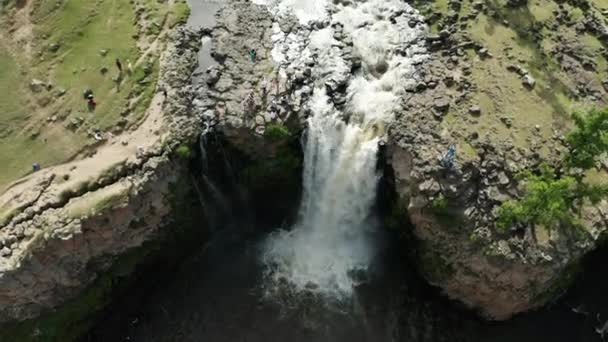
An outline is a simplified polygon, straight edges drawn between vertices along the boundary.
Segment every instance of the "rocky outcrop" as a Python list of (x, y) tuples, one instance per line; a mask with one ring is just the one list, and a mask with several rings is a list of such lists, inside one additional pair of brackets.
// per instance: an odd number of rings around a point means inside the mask
[[(306, 69), (296, 71), (292, 69), (286, 70), (272, 59), (277, 52), (272, 50), (276, 24), (266, 8), (249, 2), (235, 1), (226, 4), (217, 15), (217, 22), (211, 33), (212, 48), (211, 55), (218, 63), (206, 71), (206, 85), (201, 87), (197, 103), (197, 108), (209, 125), (222, 132), (230, 143), (249, 156), (265, 157), (276, 153), (277, 147), (272, 137), (276, 133), (289, 131), (295, 136), (301, 130), (300, 117), (303, 113), (303, 101), (312, 91), (310, 87), (303, 88), (311, 75), (306, 73)], [(288, 31), (305, 30), (300, 25), (293, 21), (281, 23), (281, 29)]]
[[(497, 208), (504, 202), (520, 196), (516, 175), (523, 170), (535, 170), (543, 162), (551, 164), (560, 159), (565, 150), (563, 125), (554, 124), (548, 129), (538, 124), (516, 129), (512, 127), (527, 120), (487, 111), (474, 102), (479, 91), (491, 95), (492, 83), (482, 84), (473, 72), (487, 60), (488, 65), (505, 63), (508, 70), (518, 75), (524, 83), (521, 93), (540, 91), (527, 70), (507, 64), (513, 58), (506, 49), (506, 58), (486, 49), (460, 27), (464, 26), (448, 16), (439, 25), (441, 33), (427, 37), (428, 44), (435, 52), (425, 66), (419, 83), (402, 102), (403, 110), (389, 133), (388, 160), (394, 172), (396, 189), (401, 198), (399, 205), (404, 215), (409, 216), (417, 243), (416, 259), (422, 273), (429, 282), (441, 288), (446, 295), (478, 311), (486, 318), (498, 320), (508, 319), (515, 314), (537, 308), (559, 297), (568, 287), (583, 256), (597, 246), (608, 226), (608, 203), (603, 202), (598, 206), (583, 209), (584, 231), (554, 229), (549, 231), (543, 227), (514, 227), (509, 231), (499, 231), (495, 226)], [(573, 87), (571, 95), (601, 106), (607, 94), (600, 89), (582, 92)], [(452, 168), (441, 164), (451, 144), (457, 146), (456, 162)], [(574, 58), (572, 70), (565, 76), (575, 84), (584, 70)], [(568, 53), (559, 47), (554, 51), (557, 56), (583, 54), (579, 51)], [(500, 120), (478, 131), (473, 129), (480, 121), (489, 122)], [(467, 56), (465, 50), (474, 50), (476, 54)], [(478, 9), (489, 12), (483, 4)], [(480, 12), (476, 10), (470, 16), (477, 16)], [(465, 123), (456, 127), (459, 120)], [(498, 88), (509, 86), (501, 83)]]
[[(414, 226), (413, 233), (417, 240), (417, 257), (423, 273), (431, 283), (442, 288), (448, 296), (478, 310), (489, 319), (502, 319), (539, 306), (556, 297), (565, 287), (574, 267), (584, 254), (595, 247), (597, 239), (606, 228), (602, 208), (588, 208), (588, 230), (583, 236), (531, 227), (501, 233), (494, 228), (495, 210), (501, 203), (518, 195), (516, 174), (525, 169), (535, 169), (542, 161), (551, 162), (563, 149), (563, 131), (534, 125), (522, 128), (521, 122), (507, 115), (499, 114), (478, 102), (474, 96), (485, 90), (472, 75), (482, 61), (500, 61), (501, 70), (512, 74), (524, 95), (542, 91), (537, 74), (523, 68), (507, 50), (506, 60), (460, 29), (461, 22), (486, 14), (501, 17), (484, 3), (476, 2), (467, 18), (458, 19), (462, 1), (450, 1), (450, 11), (441, 23), (439, 33), (427, 35), (427, 48), (434, 53), (428, 61), (416, 60), (416, 72), (412, 72), (404, 82), (396, 121), (391, 125), (388, 137), (388, 160), (394, 172), (396, 189), (406, 212)], [(332, 70), (333, 78), (322, 84), (334, 106), (342, 110), (348, 96), (346, 90), (353, 74), (361, 68), (361, 57), (350, 38), (342, 34), (341, 23), (323, 19), (305, 22), (284, 13), (268, 13), (267, 8), (243, 1), (234, 1), (227, 4), (217, 17), (217, 27), (209, 33), (213, 43), (212, 54), (219, 64), (206, 71), (208, 88), (202, 90), (197, 106), (208, 126), (220, 130), (237, 149), (251, 156), (275, 156), (276, 147), (266, 139), (269, 128), (283, 124), (295, 134), (310, 112), (308, 98), (320, 88), (316, 82), (327, 75), (318, 75), (317, 55), (308, 49), (311, 34), (331, 25), (332, 48), (340, 52), (345, 64), (342, 73)], [(486, 131), (453, 130), (444, 123), (457, 114), (461, 115), (468, 126), (473, 126), (481, 117), (496, 116), (496, 122)], [(441, 160), (451, 143), (459, 147), (454, 169), (442, 166)], [(417, 41), (412, 41), (403, 54), (412, 57), (426, 49), (416, 49)], [(381, 77), (385, 67), (381, 63), (367, 70), (371, 77)], [(605, 92), (579, 93), (591, 101), (601, 101)], [(411, 28), (420, 24), (418, 15), (411, 15), (404, 19)], [(503, 126), (516, 132), (502, 136), (498, 133)], [(512, 141), (515, 134), (522, 136), (523, 143)], [(496, 85), (498, 96), (503, 96), (501, 85)], [(394, 21), (401, 20), (402, 13), (395, 13)], [(523, 6), (524, 2), (514, 1), (512, 6)], [(554, 152), (540, 154), (543, 147)]]
[(107, 270), (119, 256), (158, 235), (171, 219), (170, 184), (187, 174), (184, 163), (173, 157), (173, 149), (180, 144), (190, 144), (199, 135), (200, 125), (190, 109), (192, 89), (188, 87), (197, 59), (199, 34), (178, 28), (170, 37), (170, 42), (161, 60), (160, 88), (167, 91), (168, 97), (163, 100), (161, 91), (156, 95), (144, 121), (139, 128), (111, 144), (101, 147), (93, 157), (43, 170), (16, 184), (0, 197), (2, 210), (0, 234), (0, 322), (32, 318), (73, 298), (94, 281), (99, 274)]
[[(425, 277), (449, 296), (479, 311), (487, 318), (501, 320), (540, 306), (557, 297), (566, 288), (581, 257), (595, 247), (606, 226), (606, 202), (599, 207), (586, 209), (587, 231), (581, 234), (531, 227), (504, 232), (495, 229), (496, 210), (500, 204), (519, 195), (517, 175), (521, 170), (537, 168), (541, 162), (557, 161), (563, 151), (564, 125), (546, 122), (532, 123), (500, 110), (506, 103), (520, 100), (508, 98), (516, 91), (536, 111), (538, 102), (556, 112), (566, 114), (544, 87), (554, 78), (543, 75), (537, 61), (525, 61), (528, 52), (514, 53), (511, 46), (494, 46), (473, 36), (465, 27), (480, 18), (511, 29), (503, 10), (479, 0), (466, 7), (459, 0), (449, 1), (447, 14), (433, 13), (428, 20), (439, 18), (438, 33), (426, 36), (426, 48), (433, 53), (428, 60), (416, 60), (416, 70), (404, 80), (397, 117), (389, 128), (387, 154), (403, 209), (413, 224), (413, 234), (417, 239), (417, 259)], [(212, 54), (219, 64), (206, 71), (209, 88), (202, 91), (196, 104), (208, 126), (220, 130), (237, 149), (251, 156), (275, 156), (276, 147), (266, 139), (269, 128), (284, 125), (295, 135), (310, 112), (308, 97), (320, 88), (315, 82), (328, 75), (316, 75), (318, 55), (308, 49), (312, 33), (331, 26), (332, 49), (340, 52), (345, 64), (343, 73), (332, 70), (333, 78), (323, 85), (334, 106), (342, 111), (348, 95), (346, 90), (353, 74), (361, 69), (361, 57), (350, 38), (342, 34), (341, 23), (323, 19), (304, 21), (281, 12), (269, 14), (265, 7), (242, 1), (228, 2), (218, 16), (217, 27), (209, 33), (213, 43)], [(603, 104), (607, 93), (596, 80), (592, 82), (594, 65), (583, 51), (565, 42), (540, 56), (555, 59), (560, 65), (567, 96), (588, 103)], [(523, 29), (515, 26), (508, 34), (520, 34), (539, 46), (542, 35), (533, 27)], [(580, 28), (602, 38), (600, 19), (585, 19)], [(458, 146), (454, 168), (447, 168), (440, 162), (451, 144)], [(381, 63), (368, 70), (371, 77), (381, 77), (385, 67)], [(418, 15), (406, 18), (410, 28), (421, 24)], [(418, 41), (409, 44), (411, 56), (427, 49), (414, 49)], [(510, 1), (511, 7), (524, 8), (526, 1)], [(460, 126), (451, 127), (449, 121), (460, 121)], [(510, 77), (508, 85), (497, 81)], [(480, 79), (489, 73), (491, 80)], [(394, 21), (404, 13), (395, 13)]]

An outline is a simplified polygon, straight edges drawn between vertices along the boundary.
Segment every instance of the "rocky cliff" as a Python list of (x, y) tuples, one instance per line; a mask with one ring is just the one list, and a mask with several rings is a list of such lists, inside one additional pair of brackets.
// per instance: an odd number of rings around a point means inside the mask
[[(515, 314), (541, 306), (559, 295), (566, 287), (583, 255), (595, 248), (607, 227), (608, 203), (584, 208), (585, 230), (582, 234), (536, 227), (517, 227), (503, 232), (495, 229), (496, 209), (502, 202), (520, 195), (516, 174), (525, 169), (535, 170), (542, 163), (557, 160), (565, 149), (562, 139), (570, 124), (567, 114), (573, 110), (605, 105), (608, 98), (606, 91), (605, 23), (595, 2), (557, 3), (545, 0), (539, 4), (468, 2), (452, 0), (430, 6), (418, 4), (425, 18), (415, 10), (394, 11), (358, 24), (365, 26), (374, 20), (408, 26), (415, 34), (400, 38), (398, 53), (405, 56), (402, 85), (383, 84), (398, 96), (394, 119), (387, 124), (387, 161), (395, 176), (395, 189), (401, 199), (395, 204), (403, 220), (412, 222), (417, 262), (428, 281), (442, 289), (449, 297), (462, 302), (492, 319), (506, 319)], [(348, 87), (362, 67), (379, 80), (388, 68), (382, 61), (362, 66), (362, 52), (345, 31), (346, 18), (303, 21), (279, 9), (243, 1), (229, 1), (218, 15), (216, 28), (203, 33), (212, 39), (212, 55), (218, 63), (204, 73), (205, 86), (190, 85), (200, 36), (182, 29), (175, 31), (161, 61), (160, 89), (144, 122), (125, 141), (114, 141), (94, 156), (39, 172), (16, 184), (0, 197), (0, 321), (28, 319), (73, 297), (110, 266), (117, 256), (153, 237), (170, 221), (170, 184), (188, 171), (178, 157), (190, 155), (187, 148), (201, 132), (222, 134), (229, 143), (228, 150), (256, 162), (236, 171), (239, 181), (258, 186), (257, 195), (273, 193), (273, 200), (256, 202), (270, 212), (284, 203), (285, 184), (298, 180), (302, 160), (296, 143), (312, 106), (311, 95), (322, 88), (334, 107), (356, 120), (357, 116), (344, 107), (349, 97)], [(311, 47), (329, 42), (334, 65), (321, 65), (323, 53)], [(454, 167), (443, 167), (440, 162), (451, 144), (457, 149)], [(606, 165), (597, 165), (599, 174), (604, 177)]]
[[(422, 45), (415, 37), (406, 37), (402, 54), (414, 60), (415, 70), (404, 79), (395, 120), (389, 125), (387, 160), (394, 173), (396, 190), (400, 198), (396, 206), (413, 224), (417, 262), (425, 277), (449, 296), (479, 311), (487, 318), (501, 320), (542, 305), (556, 298), (567, 288), (582, 257), (596, 246), (606, 228), (606, 203), (585, 208), (585, 232), (549, 230), (542, 227), (529, 227), (500, 231), (495, 228), (496, 210), (500, 204), (521, 194), (516, 175), (523, 170), (536, 170), (540, 164), (557, 161), (565, 151), (564, 136), (570, 127), (569, 114), (573, 111), (605, 105), (608, 97), (602, 82), (606, 76), (603, 25), (600, 8), (595, 2), (563, 4), (547, 0), (537, 4), (452, 1), (417, 5), (425, 18), (409, 12), (391, 13), (392, 24), (404, 21), (413, 29), (425, 19), (429, 29)], [(201, 107), (209, 120), (221, 130), (243, 151), (252, 154), (272, 155), (263, 139), (270, 127), (284, 124), (297, 130), (311, 112), (310, 96), (316, 91), (326, 91), (336, 108), (342, 108), (349, 96), (347, 88), (362, 67), (362, 47), (353, 45), (353, 39), (343, 32), (345, 23), (339, 19), (328, 19), (321, 14), (314, 20), (303, 20), (279, 7), (236, 1), (229, 3), (218, 16), (218, 26), (211, 34), (214, 43), (213, 54), (220, 64), (208, 71), (209, 95)], [(318, 71), (326, 67), (318, 64), (322, 53), (311, 48), (317, 33), (327, 28), (332, 34), (332, 48), (339, 52), (345, 62), (344, 73), (321, 85), (314, 83), (326, 76)], [(454, 168), (445, 168), (440, 162), (451, 144), (455, 146), (456, 162)], [(380, 64), (370, 74), (381, 79), (383, 70)], [(580, 41), (563, 37), (585, 37)], [(603, 176), (602, 165), (598, 165), (598, 172)], [(330, 6), (329, 13), (338, 12)]]
[[(389, 161), (395, 173), (397, 191), (401, 196), (400, 209), (409, 215), (417, 242), (417, 261), (425, 277), (451, 298), (462, 302), (491, 319), (504, 320), (515, 314), (539, 307), (559, 297), (572, 281), (582, 257), (597, 246), (608, 226), (607, 215), (608, 205), (605, 201), (596, 206), (586, 206), (583, 211), (584, 231), (550, 229), (540, 226), (513, 227), (507, 231), (498, 230), (495, 225), (497, 209), (501, 203), (521, 195), (517, 175), (524, 170), (536, 170), (541, 163), (554, 163), (565, 153), (564, 136), (569, 128), (569, 112), (579, 109), (605, 106), (608, 96), (601, 82), (606, 73), (605, 68), (597, 68), (595, 60), (603, 62), (602, 51), (585, 44), (585, 40), (574, 42), (563, 37), (577, 36), (605, 44), (605, 35), (598, 33), (596, 21), (606, 25), (595, 2), (559, 4), (548, 1), (541, 4), (493, 4), (482, 2), (468, 3), (454, 0), (448, 2), (448, 7), (421, 5), (431, 29), (426, 41), (433, 54), (421, 72), (419, 83), (403, 101), (403, 110), (389, 133)], [(452, 143), (457, 149), (454, 168), (442, 167), (441, 162)], [(601, 179), (605, 177), (606, 165), (598, 163), (596, 171)], [(595, 59), (590, 66), (584, 67), (589, 58)], [(552, 13), (546, 13), (547, 8), (556, 8)]]
[[(200, 130), (200, 125), (189, 109), (190, 78), (197, 61), (196, 54), (199, 47), (199, 34), (179, 29), (172, 33), (161, 61), (160, 88), (142, 124), (135, 130), (101, 148), (91, 157), (40, 171), (12, 186), (0, 199), (2, 211), (2, 225), (0, 229), (0, 322), (28, 319), (54, 308), (79, 294), (101, 274), (108, 269), (118, 257), (158, 235), (171, 219), (171, 196), (170, 185), (180, 177), (189, 177), (186, 165), (174, 152), (177, 146), (191, 144)], [(164, 98), (160, 89), (166, 89), (168, 97)]]

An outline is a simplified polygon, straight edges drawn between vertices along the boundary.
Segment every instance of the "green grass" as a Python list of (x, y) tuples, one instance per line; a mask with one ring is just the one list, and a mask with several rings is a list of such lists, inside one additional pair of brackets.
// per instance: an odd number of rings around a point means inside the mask
[(179, 23), (184, 24), (186, 23), (190, 15), (190, 8), (186, 1), (177, 1), (174, 5), (170, 11), (171, 15), (169, 18), (169, 27), (173, 27)]
[(27, 111), (23, 99), (25, 90), (21, 87), (23, 84), (23, 80), (20, 74), (20, 70), (19, 66), (11, 55), (0, 45), (0, 113), (3, 113), (0, 117), (0, 137), (11, 135), (14, 122), (21, 122), (27, 120)]
[[(497, 13), (497, 19), (480, 12), (476, 18), (468, 21), (468, 32), (473, 39), (488, 49), (494, 58), (479, 59), (473, 50), (466, 51), (473, 60), (471, 78), (476, 86), (471, 94), (470, 100), (461, 106), (455, 106), (444, 120), (442, 126), (459, 138), (458, 145), (467, 149), (467, 155), (475, 157), (473, 149), (466, 148), (464, 140), (471, 132), (489, 133), (491, 138), (497, 141), (508, 141), (519, 147), (528, 148), (536, 125), (541, 127), (541, 137), (547, 139), (551, 137), (553, 127), (566, 128), (571, 124), (570, 113), (576, 110), (588, 110), (589, 103), (577, 100), (570, 91), (576, 87), (576, 79), (562, 69), (558, 62), (552, 58), (551, 51), (556, 43), (556, 37), (568, 37), (575, 34), (572, 27), (561, 26), (558, 32), (550, 32), (542, 23), (552, 21), (554, 16), (552, 12), (558, 6), (553, 0), (530, 0), (529, 5), (518, 8), (507, 7), (504, 0), (492, 0), (486, 2), (486, 6)], [(580, 41), (584, 51), (595, 52), (598, 68), (597, 79), (604, 78), (607, 61), (597, 53), (601, 43), (594, 36), (584, 35)], [(518, 64), (527, 69), (536, 80), (536, 87), (530, 90), (523, 87), (520, 76), (507, 70), (508, 64)], [(478, 117), (471, 118), (466, 109), (472, 105), (479, 105), (483, 113)], [(499, 120), (502, 116), (513, 118), (513, 125), (510, 129)], [(460, 12), (463, 16), (470, 12), (470, 5), (465, 2)], [(552, 152), (549, 148), (543, 148), (540, 152), (543, 156)], [(536, 41), (534, 32), (539, 32), (540, 39)], [(505, 50), (509, 52), (513, 59), (507, 59)], [(446, 14), (443, 9), (435, 4), (436, 7)], [(508, 21), (508, 25), (504, 25), (503, 20)]]
[[(104, 128), (110, 126), (118, 118), (121, 111), (127, 104), (129, 93), (136, 85), (134, 79), (123, 73), (124, 80), (119, 86), (113, 79), (119, 75), (115, 60), (120, 59), (125, 70), (129, 58), (134, 64), (139, 55), (133, 36), (136, 32), (136, 28), (133, 24), (134, 17), (133, 10), (128, 1), (122, 0), (115, 1), (103, 0), (88, 2), (72, 0), (66, 2), (64, 10), (59, 12), (40, 29), (51, 37), (42, 46), (61, 40), (63, 45), (57, 53), (61, 58), (50, 58), (45, 62), (47, 68), (51, 68), (50, 79), (59, 86), (68, 89), (69, 93), (59, 105), (65, 108), (70, 108), (74, 111), (81, 111), (89, 121), (100, 124)], [(82, 92), (89, 87), (94, 91), (98, 105), (94, 114), (87, 113), (86, 103), (83, 99)], [(108, 54), (104, 57), (100, 53), (101, 49), (108, 50)], [(104, 75), (99, 71), (104, 67), (110, 70)], [(74, 22), (78, 17), (81, 22)]]
[(51, 143), (45, 144), (42, 137), (32, 137), (32, 130), (25, 130), (25, 127), (33, 117), (32, 106), (28, 102), (29, 90), (26, 89), (28, 80), (21, 73), (21, 67), (8, 52), (0, 47), (0, 165), (2, 165), (2, 172), (0, 172), (0, 190), (10, 182), (20, 176), (30, 172), (32, 163), (37, 162), (44, 166), (66, 158), (77, 150), (71, 141), (75, 137), (69, 133), (60, 132), (50, 127), (44, 135)]
[[(152, 55), (137, 63), (142, 53), (137, 44), (138, 25), (149, 26), (148, 21), (163, 25), (167, 19), (172, 26), (185, 21), (189, 14), (189, 7), (181, 0), (171, 8), (166, 4), (153, 0), (39, 0), (34, 3), (31, 15), (33, 27), (33, 45), (31, 57), (10, 39), (0, 39), (0, 165), (4, 166), (0, 177), (0, 192), (11, 182), (30, 172), (32, 162), (40, 163), (43, 168), (66, 161), (84, 149), (91, 140), (86, 133), (90, 128), (108, 130), (114, 126), (123, 113), (129, 112), (127, 117), (132, 124), (138, 122), (148, 107), (153, 96), (159, 69), (158, 56)], [(53, 89), (34, 94), (28, 89), (29, 83), (33, 78), (52, 83)], [(92, 89), (98, 105), (93, 113), (89, 112), (82, 94), (86, 88)], [(82, 118), (85, 123), (75, 131), (66, 130), (67, 123), (74, 118)], [(117, 58), (122, 62), (123, 70), (121, 83), (116, 81), (119, 75), (115, 62)], [(137, 3), (144, 5), (144, 12), (137, 21), (135, 13)], [(134, 65), (133, 76), (127, 72), (127, 59)], [(60, 98), (55, 95), (60, 87), (68, 91)], [(5, 31), (8, 27), (0, 27), (0, 36), (11, 37)], [(0, 21), (8, 22), (4, 16), (11, 15), (12, 11), (0, 14)], [(54, 52), (49, 49), (50, 44), (59, 44), (60, 48)], [(53, 116), (58, 118), (55, 123), (48, 123), (46, 119)], [(149, 42), (157, 37), (152, 35), (144, 38)], [(107, 68), (107, 73), (101, 74), (101, 68)], [(101, 50), (108, 51), (105, 56), (101, 54)]]

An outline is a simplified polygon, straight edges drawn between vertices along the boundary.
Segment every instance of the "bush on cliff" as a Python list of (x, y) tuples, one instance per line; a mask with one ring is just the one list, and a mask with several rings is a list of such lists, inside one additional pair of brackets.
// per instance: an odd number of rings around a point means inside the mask
[[(586, 200), (595, 205), (604, 198), (608, 197), (608, 184), (589, 184), (581, 177), (575, 177), (567, 175), (557, 175), (554, 168), (543, 164), (540, 174), (534, 174), (528, 171), (520, 175), (524, 183), (524, 195), (519, 199), (505, 202), (498, 210), (497, 228), (504, 231), (515, 224), (544, 225), (548, 230), (561, 226), (580, 227), (580, 209)], [(593, 110), (586, 115), (574, 114), (575, 129), (566, 138), (570, 150), (562, 162), (564, 170), (575, 168), (587, 170), (595, 166), (596, 160), (602, 154), (608, 152), (608, 110), (599, 111)]]
[(291, 135), (287, 127), (281, 124), (269, 124), (266, 128), (264, 135), (267, 139), (273, 142), (283, 141), (284, 140), (288, 139)]
[(551, 166), (543, 165), (541, 175), (535, 175), (528, 171), (522, 175), (525, 195), (520, 199), (505, 202), (499, 209), (497, 227), (502, 230), (508, 229), (513, 223), (530, 224), (534, 225), (540, 224), (549, 229), (564, 224), (575, 226), (580, 225), (574, 213), (576, 203), (585, 198), (586, 194), (585, 185), (579, 182), (574, 178), (569, 176), (563, 177), (557, 177)]
[(567, 137), (567, 142), (570, 148), (570, 152), (567, 156), (566, 160), (567, 166), (585, 169), (590, 169), (595, 165), (597, 157), (604, 153), (608, 153), (608, 109), (600, 111), (594, 109), (584, 116), (578, 113), (573, 114), (573, 119), (576, 127)]
[(175, 151), (176, 156), (181, 159), (184, 160), (189, 160), (193, 157), (193, 153), (191, 149), (188, 146), (184, 145), (180, 145)]

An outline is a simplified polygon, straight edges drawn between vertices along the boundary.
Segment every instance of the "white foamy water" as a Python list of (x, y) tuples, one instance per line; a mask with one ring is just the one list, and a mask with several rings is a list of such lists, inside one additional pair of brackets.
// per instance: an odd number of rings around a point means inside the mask
[[(298, 290), (308, 289), (329, 296), (341, 298), (351, 294), (355, 280), (351, 277), (352, 271), (366, 271), (375, 253), (374, 236), (375, 227), (372, 212), (380, 176), (376, 170), (378, 143), (385, 134), (385, 127), (392, 120), (408, 83), (415, 83), (416, 66), (426, 58), (426, 52), (420, 39), (426, 29), (421, 23), (412, 28), (407, 22), (419, 16), (408, 4), (395, 0), (344, 1), (347, 5), (332, 5), (322, 0), (253, 0), (259, 4), (267, 5), (274, 16), (294, 15), (304, 24), (314, 21), (330, 20), (332, 25), (311, 31), (283, 33), (276, 23), (273, 32), (274, 49), (272, 54), (275, 61), (285, 68), (300, 69), (315, 54), (316, 64), (312, 71), (315, 82), (314, 94), (307, 105), (312, 113), (308, 119), (304, 150), (303, 195), (300, 211), (300, 220), (292, 229), (271, 235), (266, 243), (263, 258), (269, 269), (270, 280), (277, 282), (284, 279)], [(353, 75), (348, 62), (343, 59), (343, 45), (334, 39), (335, 27), (338, 23), (352, 40), (354, 51), (361, 56), (362, 64), (360, 71)], [(329, 82), (347, 82), (347, 101), (343, 109), (336, 108), (326, 92), (325, 83)]]

